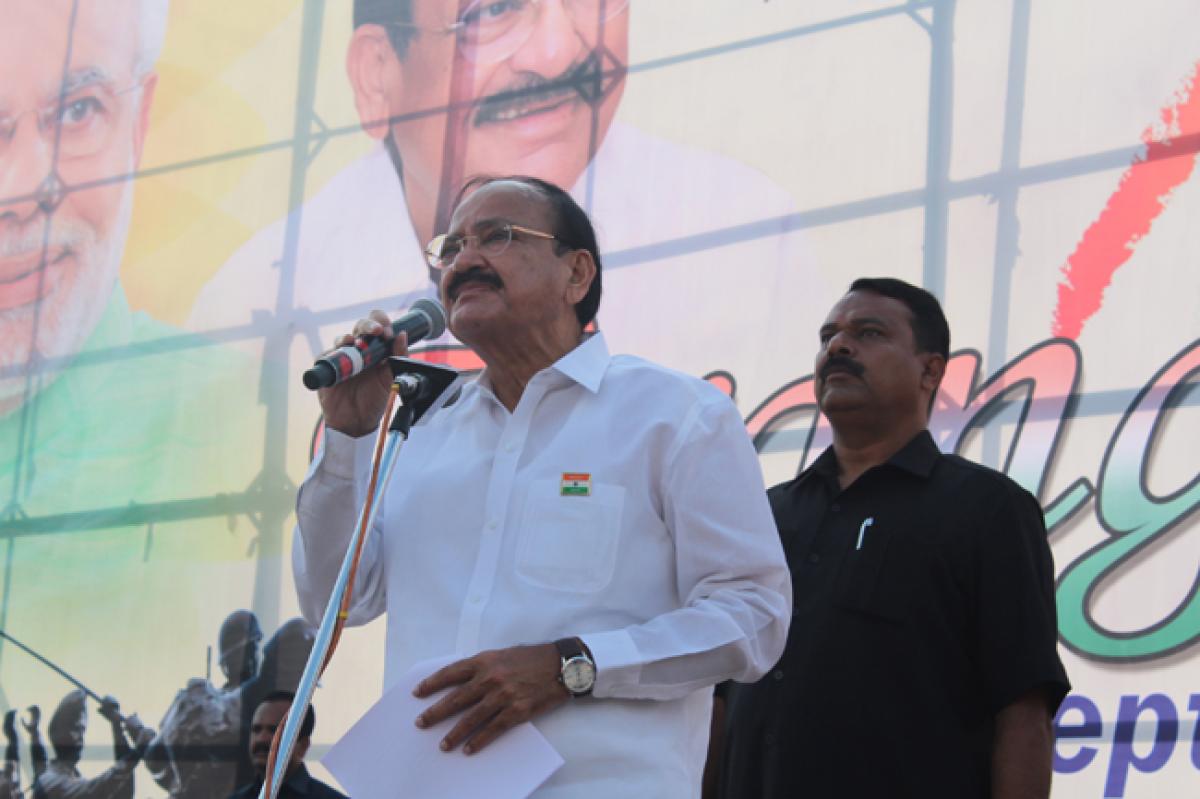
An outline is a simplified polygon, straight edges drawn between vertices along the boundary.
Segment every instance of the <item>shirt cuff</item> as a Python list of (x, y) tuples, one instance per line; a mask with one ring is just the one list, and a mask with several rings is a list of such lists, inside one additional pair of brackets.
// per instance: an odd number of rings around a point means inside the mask
[(318, 459), (320, 469), (331, 477), (349, 481), (354, 481), (356, 475), (364, 465), (369, 467), (373, 454), (376, 436), (370, 434), (355, 438), (329, 428), (325, 428), (321, 448)]
[(617, 690), (622, 686), (636, 685), (639, 679), (642, 666), (640, 653), (628, 632), (620, 630), (579, 636), (591, 653), (596, 669), (596, 680), (592, 694), (600, 698), (618, 696)]

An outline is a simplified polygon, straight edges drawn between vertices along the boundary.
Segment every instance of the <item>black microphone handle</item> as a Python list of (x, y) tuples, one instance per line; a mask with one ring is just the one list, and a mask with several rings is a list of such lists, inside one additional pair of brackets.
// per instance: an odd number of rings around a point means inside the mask
[[(355, 343), (341, 348), (323, 357), (304, 373), (303, 380), (305, 386), (311, 390), (330, 387), (356, 375), (385, 359), (391, 353), (392, 339), (385, 339), (381, 336), (364, 336), (356, 339)], [(431, 328), (427, 320), (423, 320), (423, 315), (415, 315), (417, 319), (402, 317), (392, 324), (393, 333), (407, 332), (409, 341), (413, 343), (425, 337)]]
[[(356, 339), (353, 344), (341, 347), (321, 358), (303, 375), (303, 384), (311, 390), (329, 387), (355, 376), (391, 355), (392, 341), (381, 336), (363, 336)], [(391, 326), (394, 336), (404, 332), (410, 345), (428, 337), (438, 337), (445, 329), (445, 315), (441, 305), (431, 300), (423, 299), (414, 303), (412, 309), (392, 322)]]

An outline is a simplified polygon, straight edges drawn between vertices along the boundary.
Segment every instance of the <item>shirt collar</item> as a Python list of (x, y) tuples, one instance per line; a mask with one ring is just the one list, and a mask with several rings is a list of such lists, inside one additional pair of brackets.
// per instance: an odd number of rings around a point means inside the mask
[(590, 334), (585, 334), (585, 338), (580, 344), (557, 361), (551, 368), (583, 386), (593, 393), (597, 393), (610, 361), (610, 355), (602, 333), (597, 332)]
[[(597, 393), (610, 361), (610, 355), (602, 333), (586, 333), (582, 342), (549, 367), (538, 373), (535, 378), (555, 372), (571, 381), (576, 382), (593, 393)], [(486, 368), (472, 384), (475, 388), (494, 396), (493, 388)]]
[(942, 454), (927, 429), (920, 432), (888, 460), (888, 464), (904, 470), (923, 478), (928, 478)]
[[(883, 465), (896, 467), (922, 478), (928, 478), (941, 454), (928, 430), (922, 430), (903, 447), (889, 458)], [(800, 482), (810, 474), (814, 474), (826, 479), (836, 479), (838, 475), (838, 464), (834, 447), (831, 445), (815, 460), (811, 466), (799, 475), (796, 482)]]
[(287, 786), (293, 791), (301, 795), (308, 795), (312, 780), (311, 776), (302, 762), (286, 779), (284, 783)]

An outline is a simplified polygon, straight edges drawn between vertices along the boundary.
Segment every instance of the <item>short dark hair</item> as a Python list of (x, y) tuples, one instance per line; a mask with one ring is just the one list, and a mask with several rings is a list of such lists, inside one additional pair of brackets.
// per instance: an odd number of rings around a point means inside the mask
[(602, 265), (595, 230), (585, 211), (579, 206), (567, 191), (552, 183), (535, 177), (520, 175), (499, 176), (479, 175), (467, 180), (455, 198), (454, 207), (458, 207), (468, 194), (495, 182), (515, 182), (532, 188), (545, 199), (551, 210), (553, 230), (548, 231), (556, 236), (555, 247), (559, 254), (573, 250), (586, 250), (595, 262), (596, 272), (586, 294), (575, 306), (575, 312), (580, 325), (585, 327), (594, 320), (600, 303), (602, 291)]
[(926, 290), (895, 278), (858, 278), (850, 285), (849, 292), (866, 291), (897, 300), (905, 305), (911, 313), (911, 326), (918, 352), (933, 352), (949, 360), (950, 335), (949, 326), (941, 306), (936, 297)]
[(411, 26), (412, 20), (412, 0), (353, 0), (353, 25), (354, 29), (367, 24), (376, 24), (385, 27), (391, 45), (398, 58), (402, 60), (406, 57), (409, 45), (419, 32)]
[[(315, 728), (315, 711), (311, 703), (307, 707), (300, 729), (299, 738), (303, 739), (310, 738)], [(270, 692), (259, 702), (259, 706), (271, 702), (286, 702), (291, 706), (295, 700), (295, 695), (292, 691), (280, 690)]]

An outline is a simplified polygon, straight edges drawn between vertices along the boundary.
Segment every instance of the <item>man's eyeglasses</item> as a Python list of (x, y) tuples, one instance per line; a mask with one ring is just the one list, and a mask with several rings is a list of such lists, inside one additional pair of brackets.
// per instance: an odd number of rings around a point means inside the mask
[(15, 115), (0, 115), (0, 158), (5, 156), (25, 115), (34, 115), (38, 132), (45, 141), (53, 144), (57, 135), (59, 159), (66, 160), (89, 157), (106, 149), (110, 144), (121, 117), (123, 102), (127, 96), (142, 89), (146, 82), (140, 81), (132, 86), (122, 90), (114, 90), (102, 84), (89, 85), (70, 92), (61, 101), (57, 100), (41, 108), (29, 109)]
[(389, 23), (395, 27), (436, 34), (455, 35), (458, 49), (464, 58), (479, 63), (494, 63), (505, 60), (527, 42), (536, 26), (540, 7), (547, 2), (560, 2), (576, 29), (581, 32), (597, 30), (601, 24), (613, 18), (628, 7), (630, 0), (473, 0), (463, 11), (455, 22), (449, 26), (428, 28), (408, 23)]
[(430, 266), (440, 270), (449, 269), (467, 245), (472, 242), (479, 252), (490, 257), (498, 256), (506, 250), (517, 233), (547, 240), (557, 240), (557, 236), (510, 223), (485, 228), (474, 235), (450, 234), (442, 234), (435, 237), (430, 241), (425, 250), (426, 258)]

